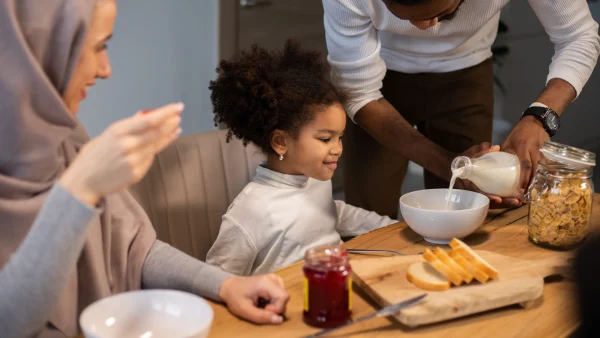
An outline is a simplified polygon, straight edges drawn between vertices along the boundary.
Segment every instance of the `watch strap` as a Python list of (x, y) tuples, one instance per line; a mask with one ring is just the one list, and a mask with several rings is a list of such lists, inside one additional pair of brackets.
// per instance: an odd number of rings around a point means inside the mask
[(541, 122), (544, 129), (551, 137), (555, 135), (556, 131), (549, 128), (547, 123), (546, 118), (553, 110), (545, 105), (541, 104), (537, 104), (533, 103), (528, 109), (526, 109), (523, 113), (521, 118), (528, 116), (533, 116)]

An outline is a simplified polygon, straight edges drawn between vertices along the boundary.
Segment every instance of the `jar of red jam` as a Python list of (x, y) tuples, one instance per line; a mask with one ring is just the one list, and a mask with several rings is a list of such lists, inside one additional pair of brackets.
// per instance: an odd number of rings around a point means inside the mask
[(307, 250), (305, 255), (304, 276), (304, 309), (303, 316), (306, 324), (321, 328), (327, 328), (339, 326), (351, 320), (352, 308), (352, 286), (351, 267), (349, 263), (349, 256), (347, 250), (338, 246), (321, 246)]

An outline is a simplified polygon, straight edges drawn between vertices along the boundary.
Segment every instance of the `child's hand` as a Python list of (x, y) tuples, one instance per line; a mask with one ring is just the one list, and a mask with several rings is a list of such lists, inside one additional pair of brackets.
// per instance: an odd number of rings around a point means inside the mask
[(176, 139), (181, 134), (180, 123), (183, 104), (170, 104), (152, 111), (152, 114), (145, 114), (141, 112), (131, 117), (117, 122), (113, 124), (99, 136), (90, 141), (83, 147), (73, 163), (69, 166), (60, 179), (61, 185), (81, 200), (91, 205), (96, 205), (101, 197), (120, 191), (141, 180), (149, 169), (154, 159), (155, 155)]

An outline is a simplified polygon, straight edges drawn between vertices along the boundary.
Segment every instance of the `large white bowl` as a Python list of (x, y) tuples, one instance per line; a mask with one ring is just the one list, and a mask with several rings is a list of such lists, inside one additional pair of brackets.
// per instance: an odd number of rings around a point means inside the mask
[(142, 290), (122, 293), (94, 302), (83, 311), (80, 317), (80, 324), (86, 337), (91, 338), (126, 338), (130, 337), (143, 338), (160, 338), (164, 337), (175, 338), (207, 338), (213, 319), (214, 313), (208, 302), (197, 296), (184, 292), (169, 290)]
[(489, 209), (489, 199), (484, 195), (470, 191), (453, 189), (448, 210), (446, 210), (446, 202), (448, 189), (430, 189), (412, 192), (401, 196), (399, 204), (401, 213), (405, 221), (411, 229), (423, 237), (426, 241), (436, 244), (448, 244), (452, 238), (464, 238), (472, 233), (483, 224)]

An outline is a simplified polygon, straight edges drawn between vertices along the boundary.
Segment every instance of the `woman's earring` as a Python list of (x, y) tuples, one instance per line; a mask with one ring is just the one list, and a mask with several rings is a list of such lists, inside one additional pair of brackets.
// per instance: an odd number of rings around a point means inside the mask
[(279, 159), (281, 162), (284, 158), (283, 154), (280, 154)]

